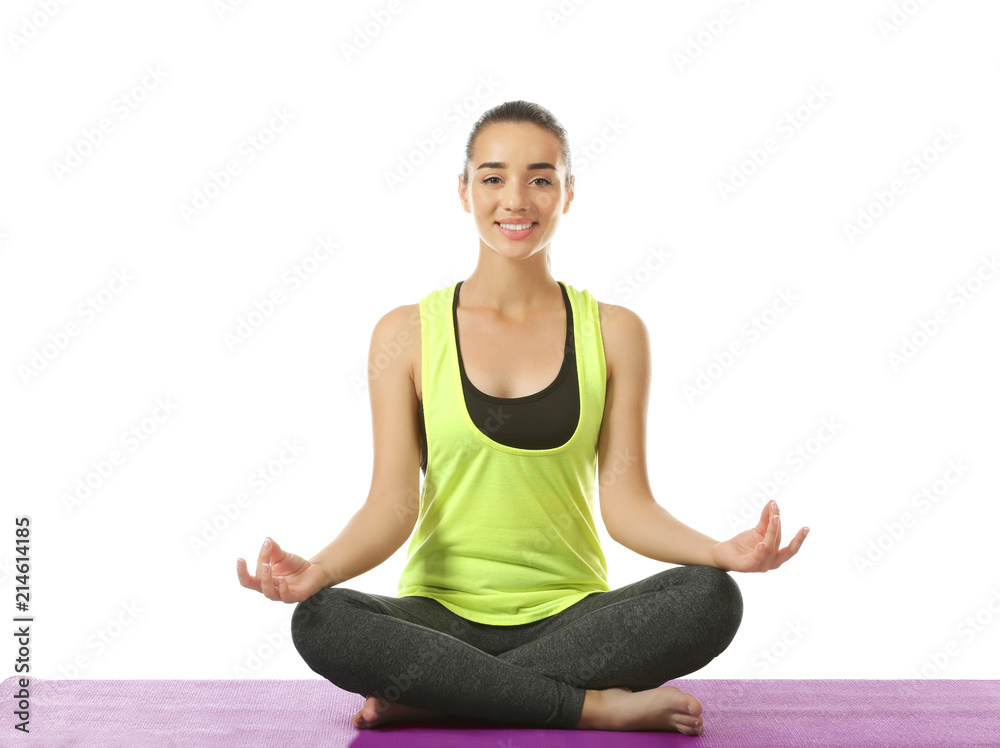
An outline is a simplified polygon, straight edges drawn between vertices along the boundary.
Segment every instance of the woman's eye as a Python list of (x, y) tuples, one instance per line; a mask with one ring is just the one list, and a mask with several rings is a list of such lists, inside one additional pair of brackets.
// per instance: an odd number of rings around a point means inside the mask
[[(549, 180), (545, 178), (539, 177), (532, 180), (533, 183), (538, 181), (542, 181), (546, 187), (547, 186), (554, 184)], [(497, 180), (500, 178), (495, 176), (491, 176), (484, 179), (481, 181), (485, 184), (494, 184), (497, 183), (490, 180)]]

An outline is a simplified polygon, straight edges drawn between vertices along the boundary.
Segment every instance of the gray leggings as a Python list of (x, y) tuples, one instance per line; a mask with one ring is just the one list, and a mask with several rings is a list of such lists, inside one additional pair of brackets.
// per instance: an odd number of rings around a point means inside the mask
[(290, 622), (294, 646), (311, 669), (344, 690), (450, 715), (455, 718), (536, 727), (574, 729), (580, 719), (586, 690), (625, 687), (634, 691), (650, 689), (704, 667), (730, 644), (742, 620), (743, 602), (738, 585), (727, 572), (704, 565), (674, 567), (613, 591), (593, 593), (563, 611), (540, 621), (510, 626), (481, 624), (464, 619), (430, 598), (381, 596), (341, 587), (328, 587), (296, 605)]

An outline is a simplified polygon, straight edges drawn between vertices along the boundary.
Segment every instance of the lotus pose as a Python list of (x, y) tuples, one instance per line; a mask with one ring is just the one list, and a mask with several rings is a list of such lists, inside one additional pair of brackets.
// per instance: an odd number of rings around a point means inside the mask
[[(378, 321), (371, 336), (369, 378), (374, 438), (373, 476), (367, 498), (336, 538), (308, 561), (266, 538), (251, 576), (243, 559), (236, 560), (239, 582), (271, 600), (297, 604), (292, 614), (292, 641), (310, 668), (341, 688), (367, 698), (352, 720), (357, 728), (428, 718), (568, 729), (674, 731), (693, 736), (703, 733), (702, 705), (695, 696), (663, 683), (704, 667), (730, 645), (743, 618), (743, 596), (729, 572), (763, 572), (777, 568), (798, 552), (808, 527), (782, 549), (778, 506), (768, 502), (755, 526), (721, 543), (683, 524), (655, 501), (648, 480), (645, 446), (651, 359), (647, 329), (637, 314), (552, 277), (549, 247), (575, 195), (566, 132), (546, 108), (514, 100), (485, 112), (469, 135), (457, 191), (479, 234), (478, 263), (468, 278), (428, 293), (417, 303), (393, 308)], [(642, 555), (674, 566), (612, 591), (595, 518), (595, 497), (609, 537)], [(337, 586), (381, 564), (409, 539), (408, 554), (395, 597)]]

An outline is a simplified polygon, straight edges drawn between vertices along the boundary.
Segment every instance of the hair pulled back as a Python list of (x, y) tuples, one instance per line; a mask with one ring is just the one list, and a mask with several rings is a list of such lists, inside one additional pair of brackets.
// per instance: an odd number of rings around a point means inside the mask
[(537, 104), (521, 100), (503, 102), (482, 114), (473, 127), (468, 139), (465, 150), (465, 160), (461, 176), (463, 188), (468, 187), (471, 177), (472, 155), (476, 140), (481, 130), (489, 125), (499, 123), (531, 123), (543, 128), (554, 134), (559, 140), (562, 150), (562, 158), (566, 170), (564, 182), (565, 190), (570, 191), (572, 176), (570, 152), (566, 130), (549, 110)]

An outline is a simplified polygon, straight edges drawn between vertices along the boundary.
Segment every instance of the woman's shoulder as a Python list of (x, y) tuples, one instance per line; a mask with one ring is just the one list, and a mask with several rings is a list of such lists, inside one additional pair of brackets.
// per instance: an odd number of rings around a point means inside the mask
[(385, 324), (391, 326), (397, 325), (402, 322), (415, 313), (419, 314), (419, 302), (413, 302), (396, 306), (383, 313), (379, 320), (379, 324)]
[(372, 353), (379, 351), (383, 352), (420, 349), (421, 321), (419, 303), (412, 303), (397, 306), (384, 313), (377, 321), (374, 327), (371, 338), (371, 349)]
[(624, 306), (598, 301), (600, 323), (608, 377), (612, 377), (612, 372), (616, 365), (622, 363), (631, 368), (638, 362), (649, 359), (650, 345), (648, 330), (642, 318), (633, 310)]
[(376, 326), (385, 337), (393, 338), (408, 333), (415, 334), (419, 339), (422, 305), (424, 314), (432, 314), (438, 307), (450, 309), (450, 292), (454, 287), (456, 283), (451, 283), (445, 286), (436, 288), (425, 294), (416, 302), (399, 305), (384, 313), (378, 321)]
[(601, 325), (604, 332), (634, 337), (638, 333), (645, 331), (645, 324), (640, 316), (630, 308), (597, 300)]

